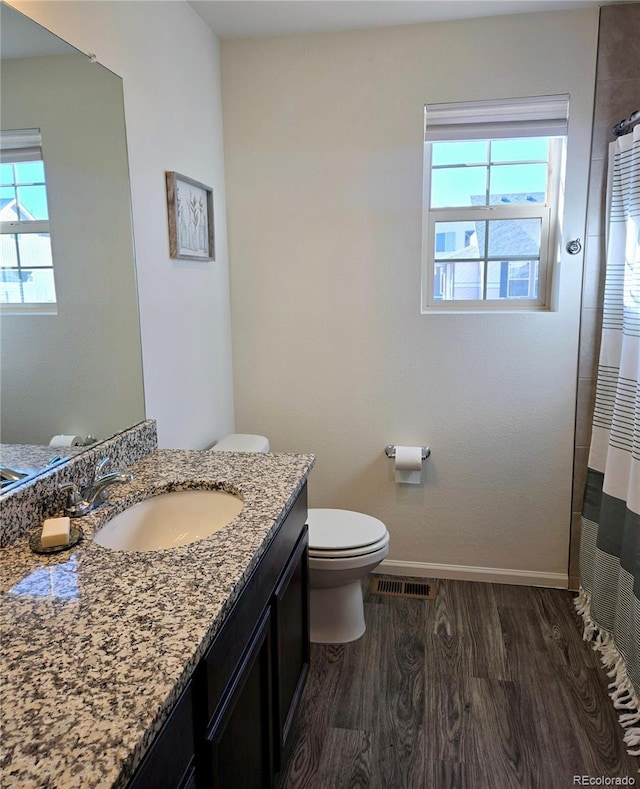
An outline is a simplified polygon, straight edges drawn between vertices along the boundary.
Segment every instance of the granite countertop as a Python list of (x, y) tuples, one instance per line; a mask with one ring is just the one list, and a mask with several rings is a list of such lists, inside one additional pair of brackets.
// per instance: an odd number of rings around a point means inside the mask
[[(313, 455), (229, 453), (164, 450), (155, 452), (130, 468), (136, 477), (130, 485), (113, 486), (110, 503), (75, 523), (81, 523), (85, 538), (72, 550), (43, 557), (30, 552), (27, 534), (0, 552), (2, 603), (0, 637), (2, 645), (1, 700), (2, 739), (0, 765), (3, 787), (124, 787), (182, 691), (291, 504), (303, 486), (314, 461)], [(244, 509), (228, 526), (204, 540), (169, 550), (140, 553), (113, 551), (99, 547), (91, 538), (95, 530), (124, 508), (155, 493), (196, 487), (222, 487), (243, 496)]]
[[(87, 447), (65, 447), (44, 445), (0, 444), (0, 465), (22, 473), (26, 476), (19, 482), (21, 483), (52, 465), (52, 459), (55, 464), (84, 452)], [(11, 482), (4, 481), (1, 488), (3, 493), (10, 488)], [(58, 460), (54, 460), (57, 456)]]
[(0, 447), (0, 462), (5, 466), (31, 472), (41, 470), (49, 465), (54, 457), (68, 458), (84, 452), (88, 447), (82, 446), (68, 446), (25, 444), (10, 444), (2, 443)]

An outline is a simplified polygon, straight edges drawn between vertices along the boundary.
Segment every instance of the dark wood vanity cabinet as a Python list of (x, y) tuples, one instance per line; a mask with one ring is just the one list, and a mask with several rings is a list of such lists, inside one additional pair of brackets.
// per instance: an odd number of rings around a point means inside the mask
[[(309, 640), (307, 498), (305, 486), (292, 506), (195, 672), (191, 681), (130, 784), (130, 789), (145, 789), (159, 786), (180, 789), (270, 789), (281, 766), (283, 751), (308, 673), (310, 648)], [(166, 763), (170, 753), (180, 761), (171, 772)], [(177, 745), (185, 739), (190, 743), (190, 750)]]
[(272, 786), (273, 766), (273, 715), (271, 613), (268, 607), (258, 626), (223, 702), (201, 744), (201, 785), (215, 789), (234, 787), (249, 789)]
[(273, 777), (280, 767), (282, 751), (306, 678), (309, 662), (307, 502), (305, 487), (291, 508), (273, 541), (252, 574), (226, 622), (215, 638), (194, 677), (194, 709), (197, 730), (206, 733), (195, 745), (199, 789), (265, 789), (273, 785)]
[(192, 693), (191, 683), (182, 694), (130, 783), (128, 789), (151, 789), (163, 786), (179, 789), (195, 789), (195, 771)]
[(309, 588), (308, 537), (306, 527), (273, 594), (271, 608), (274, 648), (273, 652), (274, 666), (274, 716), (275, 724), (274, 761), (276, 772), (282, 767), (283, 754), (308, 673), (310, 657), (309, 626)]

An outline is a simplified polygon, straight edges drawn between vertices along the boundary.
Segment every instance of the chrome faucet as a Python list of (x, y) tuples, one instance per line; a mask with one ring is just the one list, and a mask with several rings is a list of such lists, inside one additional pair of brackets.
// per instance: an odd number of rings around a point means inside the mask
[(107, 500), (109, 493), (109, 487), (114, 484), (130, 482), (134, 479), (132, 473), (118, 470), (102, 474), (103, 469), (110, 462), (110, 457), (104, 457), (96, 466), (92, 481), (85, 487), (81, 489), (73, 482), (62, 483), (59, 487), (59, 491), (68, 491), (67, 502), (64, 509), (65, 515), (72, 517), (81, 517), (87, 514)]
[(0, 479), (4, 482), (15, 482), (20, 480), (29, 475), (25, 472), (14, 469), (7, 467), (0, 467)]

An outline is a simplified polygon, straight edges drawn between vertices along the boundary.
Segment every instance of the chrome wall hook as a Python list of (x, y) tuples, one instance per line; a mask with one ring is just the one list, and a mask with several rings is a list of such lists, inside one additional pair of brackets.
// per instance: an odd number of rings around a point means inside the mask
[(569, 254), (574, 255), (578, 254), (582, 249), (581, 238), (577, 238), (567, 242), (566, 246), (566, 250)]

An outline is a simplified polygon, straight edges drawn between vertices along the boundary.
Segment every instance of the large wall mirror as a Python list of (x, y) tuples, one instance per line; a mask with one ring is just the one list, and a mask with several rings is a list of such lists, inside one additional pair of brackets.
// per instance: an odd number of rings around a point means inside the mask
[(32, 474), (56, 457), (76, 454), (81, 448), (49, 443), (57, 435), (106, 438), (144, 419), (141, 346), (133, 245), (122, 79), (3, 2), (0, 8), (1, 47), (0, 140), (0, 239), (2, 256), (0, 274), (0, 465), (5, 469)]

